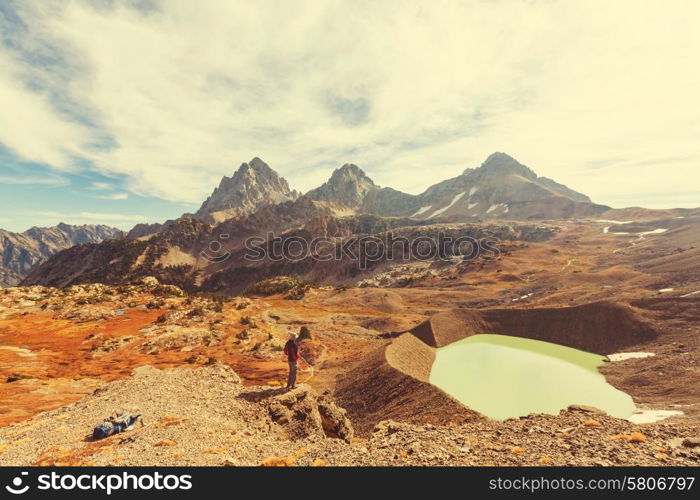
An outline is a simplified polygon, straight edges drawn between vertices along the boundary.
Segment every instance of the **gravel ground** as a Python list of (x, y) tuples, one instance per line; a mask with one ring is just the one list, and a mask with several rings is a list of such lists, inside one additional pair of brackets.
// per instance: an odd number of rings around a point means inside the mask
[[(501, 422), (483, 420), (459, 426), (422, 426), (386, 421), (379, 424), (369, 439), (353, 439), (346, 429), (340, 432), (346, 440), (328, 437), (328, 426), (349, 426), (343, 412), (304, 385), (289, 393), (270, 387), (244, 387), (232, 369), (222, 366), (209, 366), (196, 369), (179, 368), (163, 370), (146, 367), (138, 368), (131, 378), (108, 383), (76, 403), (38, 415), (32, 419), (0, 429), (0, 465), (353, 465), (698, 465), (700, 461), (700, 428), (680, 422), (640, 425), (609, 417), (593, 409), (571, 408), (558, 416), (534, 415), (526, 418)], [(143, 414), (144, 425), (137, 424), (134, 430), (98, 441), (89, 439), (92, 429), (115, 410), (136, 408)]]

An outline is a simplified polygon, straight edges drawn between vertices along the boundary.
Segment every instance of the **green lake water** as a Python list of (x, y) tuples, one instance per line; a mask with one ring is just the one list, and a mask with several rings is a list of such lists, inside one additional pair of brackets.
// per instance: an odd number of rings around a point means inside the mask
[(608, 384), (596, 368), (605, 362), (602, 356), (547, 342), (501, 335), (482, 334), (473, 336), (438, 349), (430, 376), (430, 382), (470, 408), (494, 419), (503, 419), (537, 413), (558, 414), (561, 409), (573, 404), (594, 406), (615, 417), (627, 418), (633, 414), (636, 406), (630, 396)]

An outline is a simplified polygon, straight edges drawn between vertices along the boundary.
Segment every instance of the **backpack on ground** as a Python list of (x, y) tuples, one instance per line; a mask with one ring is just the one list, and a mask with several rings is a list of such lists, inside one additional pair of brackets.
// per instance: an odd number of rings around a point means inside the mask
[(92, 435), (93, 439), (102, 439), (115, 434), (131, 430), (141, 416), (140, 414), (133, 414), (121, 413), (111, 417), (110, 418), (94, 428)]

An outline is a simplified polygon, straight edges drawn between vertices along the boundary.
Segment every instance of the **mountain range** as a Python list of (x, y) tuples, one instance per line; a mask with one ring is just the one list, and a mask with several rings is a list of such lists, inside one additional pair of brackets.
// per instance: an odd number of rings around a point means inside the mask
[[(474, 221), (480, 219), (503, 219), (522, 220), (561, 219), (593, 215), (610, 208), (590, 202), (590, 198), (550, 179), (542, 177), (506, 154), (497, 152), (491, 155), (477, 168), (466, 169), (461, 175), (432, 185), (421, 194), (413, 195), (387, 187), (379, 187), (358, 165), (346, 164), (334, 171), (328, 181), (304, 195), (330, 210), (337, 216), (364, 214), (393, 217), (409, 217), (416, 220)], [(219, 185), (194, 216), (209, 222), (219, 222), (234, 217), (248, 215), (267, 205), (299, 199), (299, 193), (290, 189), (288, 183), (258, 157), (248, 163), (244, 163), (232, 177), (224, 177)]]
[[(396, 230), (410, 236), (433, 236), (436, 231), (448, 230), (460, 235), (479, 237), (494, 235), (503, 239), (533, 241), (552, 233), (538, 229), (538, 221), (597, 215), (610, 208), (590, 202), (589, 198), (549, 179), (542, 177), (504, 153), (494, 153), (481, 165), (432, 186), (420, 194), (414, 195), (376, 185), (358, 165), (346, 164), (335, 170), (325, 183), (303, 195), (291, 189), (286, 181), (258, 157), (242, 164), (232, 177), (225, 177), (197, 212), (164, 223), (136, 225), (124, 238), (76, 246), (59, 253), (30, 272), (22, 284), (40, 284), (62, 287), (77, 283), (96, 282), (116, 284), (151, 276), (190, 290), (236, 293), (259, 280), (283, 274), (293, 274), (320, 281), (339, 283), (355, 282), (361, 273), (356, 262), (320, 262), (316, 260), (248, 262), (244, 257), (246, 240), (255, 236), (265, 241), (270, 233), (309, 240), (318, 237), (332, 238), (338, 242), (359, 234), (381, 235)], [(385, 263), (373, 263), (374, 271), (379, 272)]]
[(0, 254), (2, 258), (0, 269), (0, 286), (13, 286), (19, 284), (31, 270), (59, 251), (84, 243), (99, 243), (109, 238), (119, 238), (124, 234), (121, 230), (103, 225), (82, 225), (78, 226), (61, 223), (56, 226), (45, 228), (33, 227), (21, 233), (15, 233), (0, 229)]

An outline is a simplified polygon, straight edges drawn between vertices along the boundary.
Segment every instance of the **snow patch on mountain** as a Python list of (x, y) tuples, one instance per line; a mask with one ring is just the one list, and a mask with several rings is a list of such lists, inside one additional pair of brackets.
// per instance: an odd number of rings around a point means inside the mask
[(411, 217), (415, 217), (420, 215), (426, 212), (432, 208), (432, 205), (428, 205), (423, 207), (422, 207), (417, 211), (413, 214), (412, 213)]
[(462, 193), (457, 194), (447, 206), (437, 210), (427, 218), (429, 219), (440, 215), (446, 211), (450, 208), (466, 194), (466, 192), (462, 192)]

